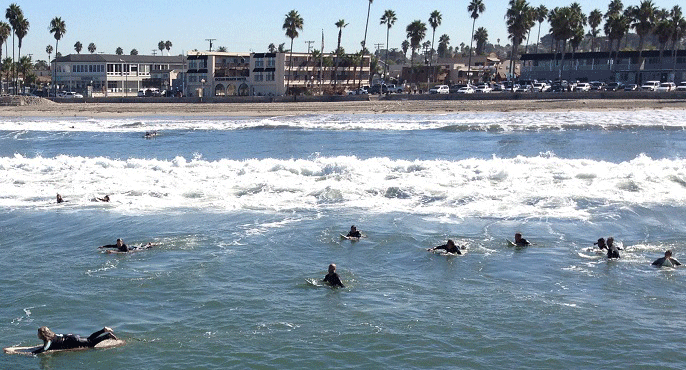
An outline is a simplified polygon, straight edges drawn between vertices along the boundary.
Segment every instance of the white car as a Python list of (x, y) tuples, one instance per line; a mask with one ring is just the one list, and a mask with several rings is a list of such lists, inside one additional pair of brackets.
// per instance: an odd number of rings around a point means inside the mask
[(546, 83), (542, 82), (544, 83), (534, 83), (533, 87), (533, 91), (536, 92), (545, 92), (550, 90), (550, 86)]
[(432, 88), (429, 91), (430, 94), (448, 94), (449, 92), (449, 86), (447, 85), (437, 85)]
[(476, 88), (475, 92), (480, 93), (489, 93), (493, 90), (489, 85), (483, 84), (481, 85), (480, 85)]
[(591, 86), (589, 83), (585, 83), (581, 82), (576, 84), (576, 90), (585, 92), (591, 90)]
[(668, 92), (676, 90), (676, 85), (672, 82), (664, 82), (660, 84), (656, 91), (661, 92)]
[(642, 85), (641, 86), (641, 90), (646, 91), (656, 91), (660, 84), (660, 81), (648, 81)]
[(367, 95), (368, 93), (368, 91), (367, 90), (363, 88), (361, 88), (351, 91), (348, 92), (348, 95)]
[(686, 91), (686, 81), (682, 81), (684, 82), (680, 82), (682, 83), (676, 87), (676, 91)]
[(457, 91), (458, 94), (472, 94), (475, 92), (473, 88), (469, 86), (466, 86), (459, 88)]
[(83, 95), (75, 92), (63, 92), (60, 94), (58, 94), (58, 97), (65, 98), (75, 99), (79, 99), (83, 98)]

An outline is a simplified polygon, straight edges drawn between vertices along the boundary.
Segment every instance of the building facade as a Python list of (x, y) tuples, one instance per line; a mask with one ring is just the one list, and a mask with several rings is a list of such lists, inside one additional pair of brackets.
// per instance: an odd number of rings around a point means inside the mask
[(57, 91), (73, 91), (85, 94), (90, 86), (94, 97), (111, 96), (136, 96), (138, 91), (145, 87), (150, 87), (155, 84), (154, 76), (158, 73), (159, 87), (165, 86), (161, 71), (167, 71), (168, 85), (172, 84), (170, 76), (184, 70), (186, 62), (184, 56), (119, 55), (111, 54), (71, 54), (66, 56), (55, 58), (52, 62), (53, 74), (52, 78), (57, 87)]
[(560, 79), (574, 81), (592, 81), (615, 82), (642, 84), (646, 81), (654, 80), (679, 83), (686, 80), (686, 50), (678, 50), (674, 59), (672, 51), (668, 50), (661, 53), (657, 50), (648, 50), (642, 52), (640, 56), (638, 51), (620, 51), (615, 57), (615, 53), (603, 52), (564, 53), (564, 61), (561, 53), (531, 54), (521, 55), (522, 69), (521, 77), (525, 79), (548, 80)]

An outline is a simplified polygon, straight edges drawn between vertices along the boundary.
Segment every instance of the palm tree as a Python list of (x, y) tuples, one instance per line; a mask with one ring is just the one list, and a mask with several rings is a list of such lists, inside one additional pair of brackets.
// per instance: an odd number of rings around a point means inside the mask
[(485, 6), (482, 0), (471, 0), (467, 10), (471, 13), (470, 16), (473, 20), (472, 33), (471, 33), (469, 54), (468, 71), (468, 77), (471, 82), (471, 67), (472, 45), (472, 41), (474, 37), (474, 32), (475, 22), (479, 15), (485, 11)]
[[(371, 4), (373, 3), (373, 0), (368, 0), (368, 11), (366, 20), (364, 38), (361, 45), (362, 47), (360, 58), (360, 71), (362, 72), (364, 60), (364, 56), (366, 51), (366, 44), (368, 25), (370, 13)], [(360, 78), (358, 85), (358, 88), (360, 88), (362, 79)]]
[(221, 46), (216, 50), (219, 52), (228, 52), (228, 48), (225, 46)]
[(540, 31), (543, 20), (544, 21), (547, 19), (548, 11), (547, 7), (544, 5), (540, 5), (536, 10), (536, 21), (538, 21), (539, 25), (537, 40), (536, 49), (536, 53), (538, 53), (538, 48), (540, 40)]
[(414, 71), (415, 68), (413, 64), (415, 52), (419, 48), (421, 41), (425, 38), (427, 29), (425, 24), (419, 20), (415, 20), (406, 27), (406, 33), (407, 37), (410, 41), (409, 44), (412, 51), (411, 56), (411, 67)]
[(165, 48), (167, 51), (169, 57), (170, 54), (170, 50), (172, 46), (173, 46), (171, 41), (167, 40), (166, 42), (165, 40)]
[(512, 41), (512, 49), (510, 63), (510, 76), (514, 75), (513, 65), (518, 53), (518, 49), (527, 32), (533, 25), (534, 21), (532, 17), (531, 7), (526, 0), (510, 0), (509, 7), (506, 12), (505, 18), (509, 37)]
[(117, 47), (115, 51), (115, 54), (118, 55), (123, 55), (124, 52), (122, 47)]
[(135, 49), (133, 49), (130, 51), (130, 55), (137, 55), (139, 54), (137, 49), (133, 48)]
[(51, 55), (53, 51), (53, 47), (51, 45), (47, 45), (45, 50), (48, 55), (48, 63), (51, 63)]
[(12, 58), (8, 57), (6, 57), (6, 58), (2, 60), (2, 72), (5, 72), (6, 78), (7, 83), (8, 81), (8, 89), (9, 87), (10, 73), (13, 69), (14, 64)]
[(299, 36), (298, 30), (302, 30), (304, 22), (303, 19), (296, 10), (292, 10), (286, 14), (284, 23), (282, 29), (286, 31), (286, 36), (290, 38), (291, 42), (289, 64), (289, 70), (287, 84), (287, 95), (290, 88), (290, 78), (293, 71), (293, 62), (292, 53), (294, 37), (295, 38)]
[(686, 19), (684, 19), (681, 7), (677, 5), (675, 5), (670, 12), (671, 22), (673, 29), (671, 38), (672, 42), (673, 64), (673, 74), (676, 69), (676, 59), (677, 43), (686, 36)]
[(384, 13), (380, 20), (381, 25), (385, 24), (387, 27), (387, 37), (385, 58), (384, 71), (384, 79), (387, 75), (388, 55), (388, 50), (390, 49), (389, 42), (389, 36), (390, 30), (397, 20), (396, 14), (393, 10), (389, 9), (384, 12)]
[(438, 54), (441, 58), (445, 57), (447, 52), (448, 52), (448, 46), (450, 42), (450, 38), (447, 34), (443, 34), (443, 35), (439, 37), (439, 44), (437, 50)]
[[(432, 28), (433, 32), (432, 33), (432, 38), (430, 46), (431, 48), (429, 59), (429, 69), (431, 70), (433, 55), (436, 28), (442, 23), (442, 15), (438, 10), (434, 10), (430, 15), (428, 22)], [(479, 0), (473, 0), (476, 1), (481, 1)], [(433, 78), (433, 72), (432, 75)]]
[[(8, 23), (2, 22), (0, 22), (0, 60), (2, 60), (2, 45), (5, 44), (12, 31), (11, 27)], [(2, 79), (0, 75), (0, 92), (2, 92)]]
[(408, 40), (406, 38), (401, 44), (401, 49), (403, 52), (403, 56), (404, 54), (405, 59), (407, 59), (406, 56), (408, 49), (409, 51), (410, 44)]
[[(58, 42), (63, 36), (66, 32), (66, 25), (64, 21), (59, 17), (55, 17), (51, 20), (49, 28), (49, 32), (53, 34), (53, 35), (56, 40), (56, 44), (55, 49), (56, 57), (57, 59)], [(53, 71), (53, 85), (56, 93), (55, 77)]]
[(88, 46), (88, 50), (91, 54), (95, 53), (96, 49), (96, 47), (95, 43), (91, 42)]
[(476, 45), (476, 54), (479, 55), (483, 55), (486, 43), (488, 40), (488, 34), (487, 30), (483, 27), (480, 27), (480, 28), (476, 30), (473, 37), (477, 44)]
[(639, 51), (639, 65), (642, 65), (642, 53), (645, 37), (655, 28), (655, 14), (658, 10), (651, 0), (643, 0), (638, 7), (631, 7), (632, 11), (633, 21), (631, 27), (635, 29), (636, 33), (639, 37), (639, 43), (638, 47)]
[[(18, 42), (18, 60), (21, 61), (21, 53), (22, 41), (28, 32), (30, 24), (27, 19), (22, 16), (16, 21), (16, 27), (15, 34), (17, 38)], [(18, 74), (17, 76), (17, 84), (18, 82)]]
[(340, 63), (342, 55), (343, 54), (341, 49), (342, 29), (348, 25), (344, 19), (339, 19), (335, 24), (338, 29), (339, 29), (337, 43), (337, 47), (334, 53), (338, 56), (336, 60), (336, 64), (334, 70), (334, 91), (335, 91), (338, 79), (338, 70)]
[[(12, 3), (6, 10), (5, 16), (9, 23), (12, 28), (12, 33), (13, 51), (12, 58), (13, 64), (15, 60), (14, 50), (15, 46), (14, 42), (16, 33), (17, 25), (18, 20), (23, 17), (23, 13), (20, 7), (16, 3)], [(12, 66), (13, 78), (14, 76), (14, 64)]]
[(268, 45), (268, 49), (269, 53), (275, 53), (277, 49), (276, 48), (276, 47), (274, 43), (271, 43)]
[(164, 41), (159, 41), (158, 44), (158, 49), (159, 49), (161, 54), (163, 55), (163, 50), (166, 48), (165, 43)]
[(671, 21), (665, 17), (657, 22), (654, 30), (654, 34), (658, 37), (657, 38), (659, 45), (659, 56), (660, 62), (662, 62), (664, 49), (666, 48), (666, 44), (671, 40), (673, 30)]
[(78, 41), (74, 44), (74, 48), (78, 55), (81, 51), (83, 47), (82, 43), (79, 41)]
[(32, 72), (33, 68), (33, 64), (30, 56), (26, 56), (22, 57), (18, 54), (17, 71), (19, 74), (20, 72), (22, 76), (24, 81), (26, 81), (28, 76)]
[(588, 19), (588, 23), (591, 28), (592, 43), (591, 44), (591, 51), (595, 51), (595, 40), (599, 33), (599, 26), (602, 21), (602, 14), (600, 10), (596, 9), (589, 14)]

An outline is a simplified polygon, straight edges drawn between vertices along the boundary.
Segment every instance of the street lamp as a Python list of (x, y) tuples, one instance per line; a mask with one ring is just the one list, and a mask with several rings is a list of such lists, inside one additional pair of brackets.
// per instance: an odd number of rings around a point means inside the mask
[(200, 95), (200, 102), (204, 101), (203, 100), (204, 94), (204, 87), (206, 80), (203, 78), (202, 80), (201, 78), (202, 88)]

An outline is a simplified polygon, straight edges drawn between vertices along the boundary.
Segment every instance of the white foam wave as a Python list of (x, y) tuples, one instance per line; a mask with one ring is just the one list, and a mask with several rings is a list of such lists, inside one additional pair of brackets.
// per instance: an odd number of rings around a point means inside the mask
[[(78, 209), (82, 207), (104, 207), (117, 212), (135, 212), (194, 209), (223, 212), (241, 210), (288, 212), (344, 207), (374, 212), (403, 212), (440, 216), (517, 218), (524, 217), (544, 217), (588, 219), (592, 213), (636, 205), (686, 205), (686, 160), (654, 159), (641, 155), (630, 161), (615, 163), (583, 159), (564, 159), (548, 156), (457, 160), (394, 160), (387, 158), (362, 159), (347, 156), (284, 160), (280, 159), (220, 160), (187, 159), (180, 157), (170, 160), (132, 158), (127, 160), (65, 156), (49, 158), (16, 156), (0, 158), (0, 185), (4, 190), (0, 197), (0, 207), (54, 207), (56, 192), (70, 202), (61, 206)], [(106, 195), (113, 199), (108, 204), (92, 202), (93, 197)]]
[(575, 112), (515, 112), (434, 114), (426, 115), (417, 114), (407, 115), (311, 115), (265, 118), (225, 117), (199, 118), (195, 117), (109, 118), (98, 119), (78, 118), (8, 118), (0, 119), (0, 131), (8, 131), (10, 136), (16, 136), (17, 132), (35, 131), (94, 132), (136, 132), (174, 130), (232, 130), (284, 128), (328, 130), (430, 130), (441, 129), (459, 131), (483, 131), (558, 130), (581, 129), (589, 127), (598, 127), (609, 130), (642, 127), (670, 130), (686, 130), (686, 121), (683, 120), (685, 110), (643, 110), (645, 111)]

